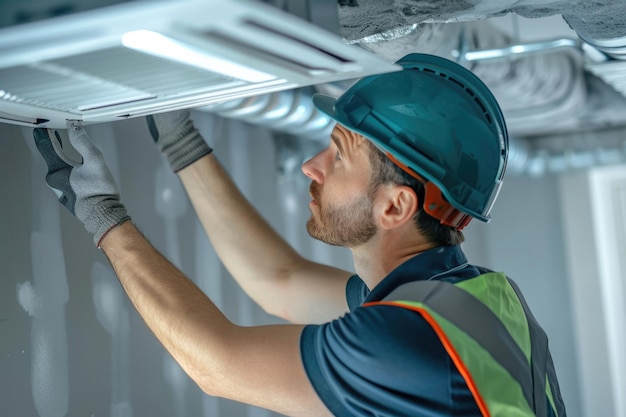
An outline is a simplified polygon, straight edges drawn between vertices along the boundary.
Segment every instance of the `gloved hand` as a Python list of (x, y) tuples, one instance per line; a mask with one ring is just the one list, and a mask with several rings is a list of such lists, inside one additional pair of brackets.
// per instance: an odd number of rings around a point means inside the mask
[(212, 152), (212, 148), (210, 148), (193, 124), (191, 119), (189, 110), (183, 110), (174, 112), (158, 114), (147, 116), (147, 121), (150, 132), (158, 148), (165, 156), (174, 172), (178, 172), (202, 157)]
[[(84, 224), (86, 230), (93, 234), (94, 242), (99, 249), (102, 237), (114, 227), (130, 219), (124, 206), (120, 201), (118, 189), (101, 153), (91, 142), (80, 121), (67, 121), (67, 132), (38, 128), (33, 131), (36, 146), (48, 167), (46, 182), (56, 193), (61, 203)], [(68, 137), (70, 143), (65, 143)], [(72, 146), (78, 153), (74, 152)]]

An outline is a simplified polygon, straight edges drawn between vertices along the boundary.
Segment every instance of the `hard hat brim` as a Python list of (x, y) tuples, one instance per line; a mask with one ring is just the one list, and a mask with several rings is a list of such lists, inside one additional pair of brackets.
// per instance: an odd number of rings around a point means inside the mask
[(318, 110), (327, 115), (333, 119), (341, 123), (338, 119), (338, 115), (335, 109), (335, 105), (336, 99), (332, 97), (318, 93), (313, 95), (312, 100), (314, 105)]

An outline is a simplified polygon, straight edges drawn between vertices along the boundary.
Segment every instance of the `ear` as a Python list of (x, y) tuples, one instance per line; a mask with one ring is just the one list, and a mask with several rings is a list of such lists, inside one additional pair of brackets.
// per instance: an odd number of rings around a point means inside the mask
[(395, 185), (379, 186), (379, 195), (376, 196), (379, 210), (377, 211), (380, 225), (383, 229), (391, 229), (399, 227), (412, 220), (418, 209), (419, 205), (418, 198), (414, 190), (407, 186)]

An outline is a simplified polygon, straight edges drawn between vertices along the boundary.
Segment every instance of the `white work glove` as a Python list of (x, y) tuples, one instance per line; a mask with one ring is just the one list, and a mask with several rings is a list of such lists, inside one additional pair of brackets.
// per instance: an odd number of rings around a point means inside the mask
[(65, 207), (83, 223), (87, 231), (93, 235), (94, 242), (99, 249), (102, 237), (110, 230), (116, 226), (130, 219), (124, 206), (120, 201), (119, 191), (101, 153), (91, 142), (80, 121), (67, 121), (67, 131), (36, 128), (33, 133), (36, 146), (48, 167), (46, 182), (55, 192), (61, 204)]
[(212, 152), (212, 148), (210, 148), (193, 124), (191, 119), (189, 110), (183, 110), (174, 112), (158, 114), (147, 116), (147, 121), (150, 132), (158, 148), (168, 161), (174, 172), (180, 171), (202, 157)]

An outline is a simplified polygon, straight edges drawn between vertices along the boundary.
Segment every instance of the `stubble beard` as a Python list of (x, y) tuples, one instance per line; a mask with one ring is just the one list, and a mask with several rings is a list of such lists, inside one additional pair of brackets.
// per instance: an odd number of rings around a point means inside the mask
[(352, 248), (358, 247), (369, 241), (376, 233), (376, 228), (373, 219), (373, 199), (369, 193), (343, 205), (325, 205), (321, 199), (318, 183), (312, 183), (310, 188), (311, 194), (317, 203), (318, 211), (317, 215), (312, 211), (311, 216), (307, 222), (307, 230), (310, 236), (331, 245)]

